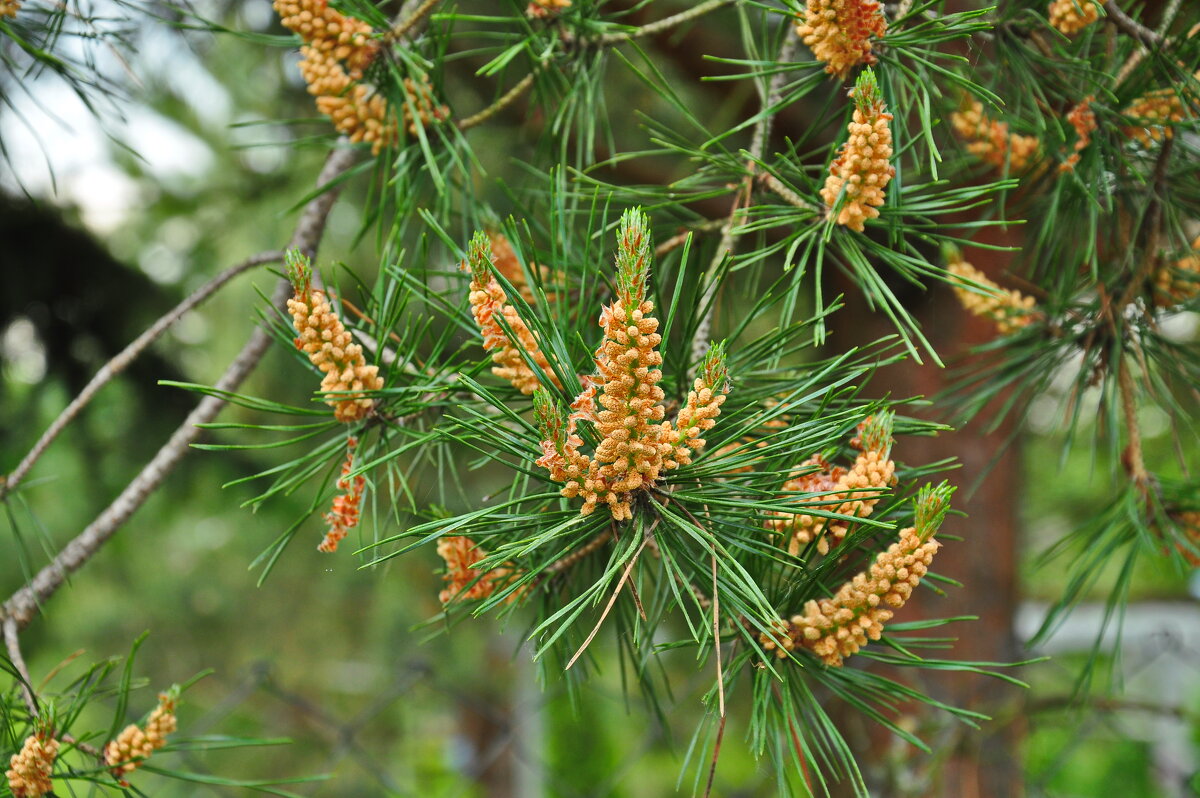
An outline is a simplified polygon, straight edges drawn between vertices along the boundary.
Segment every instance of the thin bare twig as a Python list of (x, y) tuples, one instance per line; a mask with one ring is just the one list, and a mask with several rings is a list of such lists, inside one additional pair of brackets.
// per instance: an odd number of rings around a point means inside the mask
[(512, 88), (492, 104), (475, 114), (459, 121), (457, 125), (460, 130), (467, 130), (481, 124), (502, 111), (514, 102), (533, 85), (536, 76), (545, 66), (547, 62), (542, 62)]
[(713, 627), (718, 687), (719, 709), (720, 716), (724, 719), (726, 712), (720, 634), (720, 615), (718, 581), (718, 571), (716, 551), (714, 542), (711, 554)]
[(555, 574), (561, 572), (573, 566), (585, 557), (599, 548), (612, 538), (612, 528), (605, 530), (594, 537), (583, 546), (547, 566), (543, 572)]
[(638, 559), (642, 551), (647, 546), (647, 540), (643, 539), (624, 570), (603, 611), (595, 626), (580, 647), (565, 666), (564, 670), (569, 670), (584, 652), (598, 633), (614, 604)]
[(597, 39), (596, 43), (603, 45), (614, 45), (626, 42), (634, 39), (657, 34), (736, 2), (736, 0), (708, 0), (692, 8), (653, 23), (649, 23), (634, 30), (620, 33), (605, 34)]
[(1104, 0), (1103, 7), (1107, 15), (1120, 29), (1146, 46), (1152, 48), (1161, 47), (1166, 41), (1162, 35), (1142, 25), (1127, 15), (1117, 4), (1115, 0)]
[(717, 231), (723, 229), (726, 223), (726, 219), (716, 219), (707, 221), (680, 233), (658, 244), (655, 248), (655, 256), (660, 257), (683, 245), (689, 237), (695, 234)]
[[(403, 16), (401, 21), (392, 28), (384, 38), (388, 41), (396, 41), (413, 31), (420, 22), (430, 13), (440, 0), (424, 0), (417, 8)], [(401, 8), (401, 14), (405, 14), (409, 4), (405, 3), (405, 8)]]
[(1129, 369), (1127, 356), (1121, 356), (1118, 374), (1118, 384), (1128, 439), (1128, 443), (1123, 455), (1122, 460), (1131, 478), (1137, 487), (1144, 492), (1148, 489), (1150, 478), (1145, 465), (1140, 430), (1137, 421), (1135, 396), (1133, 380)]
[[(244, 346), (215, 384), (217, 394), (205, 396), (149, 462), (105, 510), (71, 541), (23, 587), (15, 592), (0, 608), (0, 617), (13, 620), (18, 631), (27, 626), (37, 613), (42, 603), (57, 591), (69, 575), (87, 563), (163, 482), (202, 432), (198, 425), (212, 421), (225, 405), (224, 393), (235, 390), (257, 365), (270, 346), (272, 337), (262, 328), (256, 328)], [(301, 214), (289, 246), (313, 257), (323, 234), (328, 214), (339, 190), (332, 183), (354, 163), (354, 150), (341, 148), (331, 152), (318, 179), (318, 185), (328, 187), (309, 202)], [(272, 298), (273, 303), (281, 307), (291, 291), (288, 281), (280, 280)]]
[(187, 313), (205, 301), (236, 276), (257, 266), (282, 260), (283, 252), (273, 251), (258, 254), (224, 271), (202, 286), (167, 313), (99, 369), (82, 390), (51, 424), (28, 453), (6, 478), (0, 481), (0, 499), (16, 488), (48, 447), (105, 385), (122, 372), (156, 340)]
[(19, 638), (19, 630), (15, 619), (5, 618), (3, 625), (3, 633), (8, 657), (19, 677), (22, 696), (27, 708), (32, 716), (37, 717), (39, 713), (39, 705), (33, 690), (31, 675), (23, 658)]
[(772, 174), (764, 173), (760, 178), (761, 182), (770, 190), (790, 205), (797, 208), (815, 213), (823, 213), (822, 209), (813, 202), (806, 200), (788, 187)]
[[(748, 205), (750, 193), (758, 170), (758, 161), (762, 160), (770, 134), (774, 116), (773, 108), (779, 104), (787, 74), (787, 70), (780, 70), (771, 77), (762, 104), (762, 115), (754, 129), (747, 164), (747, 172), (742, 181), (722, 233), (722, 237), (713, 259), (703, 277), (704, 287), (699, 306), (705, 309), (691, 343), (691, 359), (694, 365), (701, 360), (709, 344), (715, 306), (715, 294), (718, 283), (716, 273), (727, 254), (731, 255), (738, 238), (734, 231), (744, 202)], [(775, 60), (779, 64), (792, 62), (799, 47), (799, 37), (788, 34)]]

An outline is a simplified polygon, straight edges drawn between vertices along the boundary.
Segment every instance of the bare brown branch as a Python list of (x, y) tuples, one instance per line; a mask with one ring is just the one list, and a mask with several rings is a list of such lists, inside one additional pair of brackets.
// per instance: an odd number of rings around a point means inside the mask
[(202, 303), (235, 277), (257, 266), (280, 261), (283, 256), (283, 252), (274, 251), (261, 253), (227, 269), (202, 286), (162, 317), (97, 371), (91, 380), (51, 424), (24, 458), (0, 484), (0, 499), (16, 488), (36, 462), (67, 425), (71, 423), (105, 385), (122, 372), (156, 340), (187, 313)]
[[(212, 421), (227, 402), (218, 395), (210, 395), (203, 399), (149, 462), (105, 510), (61, 550), (51, 563), (44, 567), (23, 587), (14, 593), (0, 609), (0, 616), (20, 631), (37, 615), (42, 603), (60, 588), (68, 576), (88, 562), (163, 482), (201, 433), (198, 425)], [(341, 147), (331, 153), (318, 179), (318, 186), (327, 187), (305, 206), (288, 246), (313, 257), (324, 231), (326, 219), (338, 192), (335, 182), (353, 163), (355, 151)], [(256, 366), (270, 346), (271, 338), (264, 329), (254, 329), (249, 339), (215, 384), (218, 394), (235, 390)], [(290, 294), (290, 287), (286, 280), (280, 280), (271, 299), (280, 307)]]

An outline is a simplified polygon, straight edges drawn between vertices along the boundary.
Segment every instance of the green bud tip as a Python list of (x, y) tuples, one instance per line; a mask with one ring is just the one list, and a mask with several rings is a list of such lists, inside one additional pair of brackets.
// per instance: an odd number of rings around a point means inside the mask
[(935, 486), (928, 484), (922, 487), (914, 501), (915, 507), (915, 515), (914, 526), (919, 539), (923, 541), (927, 540), (936, 533), (950, 508), (950, 499), (957, 488), (944, 481)]
[(485, 284), (491, 280), (490, 270), (492, 263), (491, 240), (484, 231), (475, 231), (468, 245), (468, 261), (474, 282)]
[(311, 264), (309, 258), (298, 249), (294, 248), (287, 251), (285, 255), (285, 272), (296, 293), (305, 297), (309, 291), (311, 283)]
[(947, 242), (942, 244), (941, 251), (942, 258), (947, 264), (958, 263), (963, 261), (962, 251), (952, 243)]
[(876, 75), (872, 68), (867, 67), (858, 75), (855, 86), (851, 92), (858, 109), (865, 113), (873, 107), (882, 103), (882, 98)]
[(618, 297), (626, 307), (634, 307), (644, 300), (647, 279), (651, 262), (651, 240), (648, 217), (640, 208), (627, 209), (622, 217), (618, 234), (618, 249), (616, 258), (617, 274), (617, 289)]
[(724, 393), (728, 392), (728, 375), (726, 346), (724, 341), (711, 343), (704, 360), (702, 369), (703, 381), (710, 389)]
[(565, 425), (564, 410), (556, 397), (543, 387), (539, 387), (534, 390), (533, 397), (535, 416), (539, 428), (544, 440), (553, 441), (560, 454), (563, 454), (564, 437), (563, 432)]
[(892, 434), (894, 423), (894, 412), (890, 410), (884, 410), (876, 413), (867, 419), (863, 426), (860, 437), (864, 451), (874, 451), (885, 452), (889, 451), (892, 443)]

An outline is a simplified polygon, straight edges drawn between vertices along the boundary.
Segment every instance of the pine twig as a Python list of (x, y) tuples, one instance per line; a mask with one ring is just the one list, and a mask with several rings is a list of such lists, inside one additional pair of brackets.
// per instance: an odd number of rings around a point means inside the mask
[(542, 62), (506, 93), (490, 105), (472, 116), (460, 120), (457, 125), (460, 130), (467, 130), (488, 120), (508, 107), (514, 102), (532, 86), (537, 75), (545, 66), (547, 62)]
[(1140, 429), (1137, 421), (1134, 385), (1126, 356), (1122, 356), (1118, 371), (1118, 383), (1128, 440), (1127, 446), (1122, 456), (1122, 462), (1136, 486), (1144, 493), (1149, 490), (1150, 476), (1145, 465)]
[(1130, 17), (1117, 5), (1116, 0), (1104, 0), (1103, 7), (1107, 15), (1120, 29), (1146, 46), (1152, 48), (1162, 47), (1166, 41), (1164, 37), (1155, 31), (1142, 25)]
[(655, 246), (655, 257), (661, 257), (686, 243), (689, 236), (700, 233), (715, 232), (724, 228), (726, 220), (722, 218), (706, 221), (694, 227), (687, 229)]
[[(70, 574), (86, 564), (162, 483), (203, 431), (197, 425), (212, 421), (227, 402), (221, 395), (236, 389), (257, 365), (269, 348), (272, 340), (270, 334), (261, 328), (256, 328), (244, 346), (215, 384), (217, 394), (205, 396), (148, 463), (105, 510), (71, 541), (24, 586), (15, 592), (0, 608), (0, 618), (13, 621), (18, 632), (28, 625), (36, 615), (42, 603), (58, 590)], [(318, 177), (318, 185), (328, 187), (311, 200), (301, 214), (289, 245), (312, 258), (323, 235), (328, 214), (338, 193), (334, 181), (352, 165), (355, 151), (341, 147), (331, 153)], [(291, 293), (289, 282), (281, 279), (272, 297), (272, 303), (280, 307)]]
[(3, 622), (3, 634), (8, 657), (19, 677), (22, 697), (27, 708), (32, 716), (37, 717), (39, 713), (39, 707), (37, 699), (33, 691), (31, 676), (22, 654), (19, 638), (19, 630), (15, 619), (6, 617)]
[(760, 179), (765, 186), (791, 206), (819, 214), (823, 212), (815, 203), (806, 200), (773, 175), (765, 172)]
[[(722, 237), (713, 259), (703, 277), (704, 288), (699, 304), (705, 310), (691, 342), (691, 361), (698, 364), (708, 346), (715, 309), (716, 272), (728, 253), (732, 253), (739, 237), (734, 231), (744, 197), (748, 203), (750, 193), (769, 138), (774, 116), (772, 109), (780, 102), (787, 72), (781, 69), (771, 77), (762, 105), (762, 116), (755, 126), (748, 155), (747, 172), (741, 183), (722, 233)], [(789, 31), (775, 59), (776, 63), (787, 63), (792, 61), (799, 47), (800, 39)]]
[(17, 487), (43, 453), (105, 385), (122, 372), (156, 340), (187, 313), (205, 301), (236, 276), (255, 267), (282, 260), (283, 252), (272, 251), (257, 254), (234, 266), (230, 267), (199, 288), (158, 320), (137, 338), (101, 367), (81, 391), (56, 418), (13, 471), (0, 482), (0, 500)]
[(731, 5), (738, 0), (708, 0), (692, 8), (663, 19), (626, 32), (605, 34), (594, 41), (599, 44), (609, 46), (623, 43), (634, 39), (657, 34), (697, 18), (728, 5)]
[(585, 557), (599, 548), (613, 537), (611, 526), (594, 537), (581, 547), (550, 564), (542, 571), (547, 573), (556, 574), (568, 569), (573, 566)]
[(385, 36), (386, 41), (396, 41), (412, 32), (426, 17), (441, 0), (424, 0), (416, 9), (406, 13), (410, 3), (406, 3), (401, 10), (402, 20), (393, 27)]

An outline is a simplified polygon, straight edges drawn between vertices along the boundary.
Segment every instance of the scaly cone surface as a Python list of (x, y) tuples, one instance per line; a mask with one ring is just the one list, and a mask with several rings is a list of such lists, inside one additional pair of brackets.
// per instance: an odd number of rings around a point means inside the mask
[(839, 201), (843, 200), (836, 216), (836, 222), (863, 233), (866, 220), (879, 217), (879, 207), (885, 203), (885, 189), (896, 172), (890, 163), (893, 152), (893, 139), (889, 123), (893, 116), (886, 112), (873, 70), (867, 68), (859, 77), (852, 94), (856, 104), (852, 120), (848, 127), (849, 136), (832, 164), (821, 196), (832, 215)]
[(521, 352), (508, 336), (499, 322), (500, 318), (504, 319), (520, 346), (546, 377), (556, 386), (561, 386), (541, 348), (537, 338), (508, 301), (508, 297), (491, 271), (494, 256), (492, 243), (486, 233), (476, 232), (468, 248), (468, 262), (472, 277), (469, 300), (473, 316), (482, 333), (484, 349), (492, 353), (493, 373), (507, 380), (524, 394), (532, 394), (540, 383), (540, 376), (529, 366)]
[(803, 612), (788, 619), (779, 619), (771, 632), (760, 635), (760, 641), (764, 648), (782, 659), (798, 648), (808, 649), (828, 666), (840, 668), (845, 658), (855, 653), (870, 640), (877, 640), (881, 637), (884, 625), (907, 600), (922, 578), (941, 544), (933, 538), (949, 506), (948, 502), (953, 489), (944, 483), (936, 488), (926, 486), (917, 499), (917, 513), (914, 526), (901, 531), (898, 540), (878, 555), (870, 567), (843, 584), (831, 598), (807, 601)]

